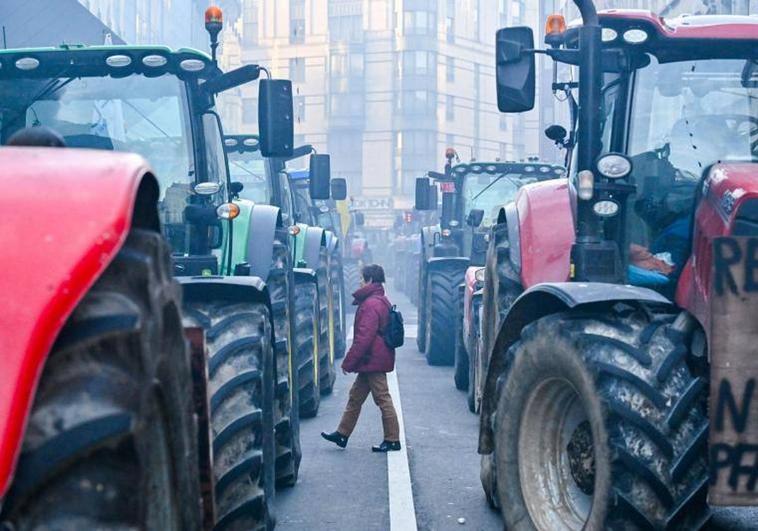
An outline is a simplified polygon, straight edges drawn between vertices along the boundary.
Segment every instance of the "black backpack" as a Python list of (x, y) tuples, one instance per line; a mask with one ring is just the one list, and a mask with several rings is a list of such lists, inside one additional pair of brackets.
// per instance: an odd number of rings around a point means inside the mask
[(389, 309), (389, 316), (388, 323), (382, 335), (385, 343), (390, 349), (395, 349), (403, 346), (404, 342), (404, 323), (402, 313), (398, 311), (396, 306), (392, 305)]

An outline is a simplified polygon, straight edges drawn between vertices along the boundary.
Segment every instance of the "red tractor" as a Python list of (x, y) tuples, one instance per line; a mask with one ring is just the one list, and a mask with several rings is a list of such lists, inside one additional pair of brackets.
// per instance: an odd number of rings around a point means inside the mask
[[(482, 458), (482, 483), (490, 503), (501, 507), (507, 529), (697, 529), (708, 523), (710, 505), (758, 505), (758, 410), (755, 399), (758, 292), (758, 117), (758, 20), (754, 17), (686, 17), (668, 21), (641, 10), (597, 12), (591, 0), (574, 0), (583, 21), (568, 27), (560, 16), (549, 19), (545, 50), (536, 50), (530, 27), (503, 28), (497, 35), (498, 106), (502, 112), (525, 112), (535, 105), (535, 53), (544, 53), (558, 63), (578, 68), (578, 80), (552, 85), (571, 106), (571, 131), (551, 126), (548, 135), (568, 150), (569, 178), (526, 186), (504, 213), (496, 248), (502, 276), (487, 268), (485, 297), (512, 301), (492, 336), (482, 394), (479, 448)], [(499, 319), (489, 310), (483, 319)]]
[[(42, 148), (1, 148), (0, 157), (1, 213), (0, 246), (3, 250), (4, 273), (0, 279), (0, 349), (3, 353), (3, 367), (0, 373), (0, 527), (10, 529), (101, 529), (103, 525), (126, 529), (200, 529), (204, 522), (200, 471), (210, 472), (208, 433), (198, 429), (198, 420), (207, 424), (208, 408), (204, 393), (193, 397), (193, 390), (207, 385), (202, 347), (196, 360), (187, 350), (182, 330), (180, 289), (172, 276), (171, 251), (161, 235), (157, 205), (159, 184), (140, 156), (89, 151)], [(197, 361), (201, 370), (193, 370), (190, 360)]]

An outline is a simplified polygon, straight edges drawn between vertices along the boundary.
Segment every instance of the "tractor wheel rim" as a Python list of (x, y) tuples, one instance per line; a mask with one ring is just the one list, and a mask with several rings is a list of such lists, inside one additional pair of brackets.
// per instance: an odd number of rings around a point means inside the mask
[(563, 378), (552, 377), (541, 381), (531, 391), (522, 414), (518, 442), (518, 467), (523, 499), (535, 527), (541, 530), (581, 529), (587, 521), (592, 510), (594, 478), (594, 456), (589, 418), (578, 394), (572, 385)]

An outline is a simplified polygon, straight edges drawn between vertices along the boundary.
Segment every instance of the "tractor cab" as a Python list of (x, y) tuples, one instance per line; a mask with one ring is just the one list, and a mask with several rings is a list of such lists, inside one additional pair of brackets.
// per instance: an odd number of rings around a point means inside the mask
[[(589, 30), (587, 24), (566, 25), (559, 17), (551, 17), (545, 53), (556, 60), (556, 81), (559, 63), (584, 73), (578, 83), (554, 82), (553, 91), (568, 100), (572, 117), (571, 131), (555, 136), (555, 126), (547, 131), (548, 136), (567, 149), (576, 210), (576, 240), (571, 249), (572, 279), (624, 282), (655, 289), (673, 298), (682, 274), (694, 266), (691, 256), (699, 234), (724, 235), (736, 230), (743, 235), (753, 235), (758, 189), (750, 178), (724, 182), (735, 170), (712, 171), (715, 166), (758, 162), (758, 57), (754, 51), (758, 22), (754, 17), (719, 17), (691, 16), (664, 20), (645, 11), (608, 10), (597, 13), (597, 29)], [(499, 33), (499, 103), (502, 111), (521, 112), (520, 105), (533, 103), (530, 78), (533, 37), (522, 28), (506, 28)], [(580, 44), (583, 33), (597, 32), (598, 53), (589, 57), (590, 41)], [(526, 85), (516, 86), (512, 75), (519, 67), (526, 70)], [(704, 297), (709, 275), (705, 270), (699, 297)], [(598, 113), (581, 113), (581, 107), (597, 109)], [(713, 212), (706, 214), (701, 207), (711, 203)]]
[[(566, 172), (562, 166), (544, 163), (534, 158), (524, 162), (476, 162), (453, 165), (450, 157), (445, 173), (429, 172), (427, 178), (417, 180), (417, 197), (424, 198), (434, 196), (424, 192), (423, 187), (435, 186), (429, 179), (435, 181), (442, 197), (439, 237), (434, 249), (434, 256), (470, 256), (473, 265), (483, 265), (487, 246), (485, 235), (496, 222), (503, 206), (514, 199), (521, 188), (526, 185), (563, 177)], [(417, 201), (416, 210), (433, 210), (437, 208), (436, 201)]]
[[(213, 252), (222, 245), (226, 224), (238, 213), (231, 203), (230, 183), (220, 118), (214, 109), (214, 100), (218, 93), (257, 79), (264, 69), (254, 64), (226, 73), (221, 72), (213, 58), (201, 52), (187, 49), (175, 50), (157, 46), (103, 46), (81, 47), (63, 46), (59, 48), (0, 50), (0, 143), (4, 144), (13, 133), (26, 127), (47, 126), (60, 133), (69, 147), (139, 153), (149, 161), (159, 181), (161, 221), (174, 253), (177, 274), (217, 274), (227, 261)], [(269, 103), (262, 113), (267, 116), (287, 116), (287, 94), (291, 98), (289, 82), (261, 79), (261, 95)], [(292, 152), (291, 130), (282, 134), (270, 128), (263, 131), (272, 149), (281, 154)]]

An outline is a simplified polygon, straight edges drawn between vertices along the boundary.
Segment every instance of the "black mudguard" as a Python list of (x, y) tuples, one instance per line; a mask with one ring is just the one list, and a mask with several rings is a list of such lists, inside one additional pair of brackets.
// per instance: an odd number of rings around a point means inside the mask
[(673, 303), (653, 290), (634, 286), (602, 283), (565, 283), (545, 283), (536, 285), (525, 292), (519, 297), (510, 309), (499, 329), (490, 357), (482, 399), (480, 419), (480, 430), (478, 452), (482, 454), (490, 454), (494, 449), (494, 435), (492, 429), (491, 418), (497, 407), (497, 381), (506, 371), (506, 352), (520, 337), (521, 330), (528, 324), (548, 315), (593, 304), (614, 304), (620, 302), (640, 302), (655, 304), (671, 305)]

